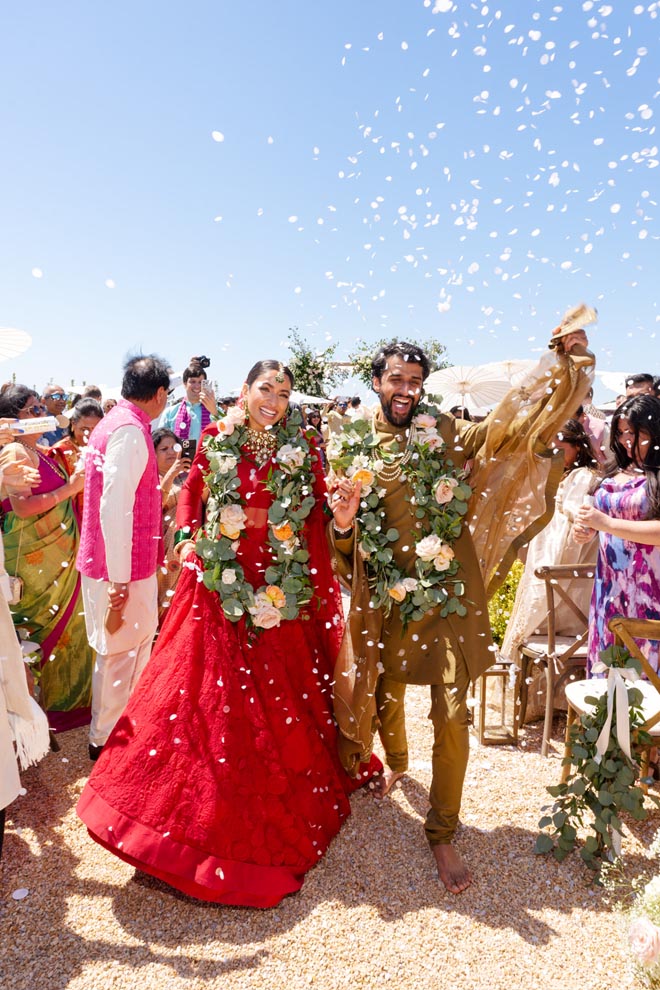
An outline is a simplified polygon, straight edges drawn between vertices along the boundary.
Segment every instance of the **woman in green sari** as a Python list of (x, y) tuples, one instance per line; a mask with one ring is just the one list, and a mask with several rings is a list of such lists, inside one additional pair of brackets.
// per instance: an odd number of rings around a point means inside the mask
[[(39, 484), (28, 489), (6, 484), (2, 485), (3, 537), (7, 574), (19, 577), (23, 584), (20, 601), (11, 606), (14, 624), (22, 638), (38, 643), (41, 648), (40, 704), (46, 710), (52, 730), (63, 731), (88, 723), (91, 715), (91, 682), (94, 654), (87, 642), (79, 577), (75, 564), (79, 535), (72, 499), (83, 487), (83, 473), (78, 471), (69, 481), (58, 467), (38, 446), (41, 433), (17, 432), (16, 441), (5, 446), (0, 454), (0, 465), (18, 461), (39, 471)], [(0, 397), (0, 415), (21, 421), (43, 416), (47, 413), (35, 393), (23, 385), (12, 385)]]

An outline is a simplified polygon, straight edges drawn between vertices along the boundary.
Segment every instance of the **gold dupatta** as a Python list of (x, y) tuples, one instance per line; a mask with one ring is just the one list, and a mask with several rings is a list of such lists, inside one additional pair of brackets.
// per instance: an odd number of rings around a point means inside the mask
[(492, 596), (506, 576), (518, 550), (546, 525), (553, 512), (555, 495), (563, 473), (563, 458), (549, 449), (556, 434), (575, 413), (590, 389), (595, 359), (590, 352), (581, 347), (569, 355), (552, 351), (548, 352), (519, 388), (512, 389), (488, 418), (485, 442), (477, 454), (469, 482), (473, 490), (468, 516), (472, 536), (479, 559), (488, 597)]

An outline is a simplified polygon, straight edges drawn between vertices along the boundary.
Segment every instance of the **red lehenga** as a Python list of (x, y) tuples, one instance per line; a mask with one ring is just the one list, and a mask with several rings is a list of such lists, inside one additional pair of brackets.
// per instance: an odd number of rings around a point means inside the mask
[[(318, 465), (317, 505), (308, 518), (306, 537), (317, 598), (304, 619), (290, 620), (257, 635), (225, 619), (217, 594), (203, 587), (200, 569), (184, 568), (156, 647), (125, 712), (108, 741), (81, 796), (77, 811), (95, 840), (125, 861), (194, 897), (234, 905), (270, 907), (301, 887), (305, 873), (319, 861), (351, 809), (347, 795), (381, 767), (375, 758), (357, 783), (344, 774), (336, 752), (336, 731), (330, 707), (330, 682), (342, 631), (340, 598), (326, 548), (322, 474)], [(246, 456), (238, 466), (246, 512), (255, 523), (241, 539), (238, 555), (248, 580), (256, 587), (262, 585), (266, 558), (266, 514), (272, 497), (263, 484), (269, 466), (259, 468)], [(179, 499), (178, 527), (190, 524), (201, 517), (202, 474), (208, 469), (201, 449), (197, 459), (202, 471), (193, 469)]]

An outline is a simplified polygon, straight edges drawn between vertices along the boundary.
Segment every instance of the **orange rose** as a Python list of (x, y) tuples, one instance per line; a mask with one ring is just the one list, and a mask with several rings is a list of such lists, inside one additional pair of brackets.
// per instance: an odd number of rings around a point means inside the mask
[(357, 470), (351, 477), (351, 481), (355, 484), (360, 483), (363, 489), (372, 486), (375, 480), (375, 477), (373, 472), (366, 468), (362, 468)]
[(294, 536), (294, 532), (290, 524), (288, 522), (278, 526), (273, 526), (272, 530), (273, 534), (277, 540), (284, 542)]
[(285, 607), (286, 603), (286, 597), (281, 588), (275, 585), (268, 585), (265, 592), (272, 605), (280, 609)]

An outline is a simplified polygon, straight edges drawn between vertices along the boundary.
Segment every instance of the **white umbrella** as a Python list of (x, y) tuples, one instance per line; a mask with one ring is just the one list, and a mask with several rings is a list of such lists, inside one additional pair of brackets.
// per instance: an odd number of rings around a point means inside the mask
[(531, 370), (539, 363), (533, 359), (512, 359), (488, 363), (480, 366), (482, 370), (488, 370), (494, 379), (506, 381), (513, 387), (521, 383)]
[(626, 390), (625, 384), (626, 380), (630, 375), (630, 373), (605, 371), (597, 371), (596, 374), (600, 379), (603, 386), (617, 395), (624, 395)]
[(487, 366), (467, 366), (457, 365), (434, 372), (426, 379), (425, 390), (428, 394), (441, 396), (440, 408), (445, 411), (455, 406), (466, 407), (489, 407), (500, 401), (512, 387), (508, 378), (494, 377)]
[(291, 394), (291, 401), (300, 404), (315, 404), (320, 405), (325, 404), (331, 401), (330, 399), (305, 394), (294, 390)]
[(32, 343), (32, 338), (28, 333), (22, 330), (13, 328), (2, 327), (0, 330), (0, 361), (16, 357), (28, 350)]

